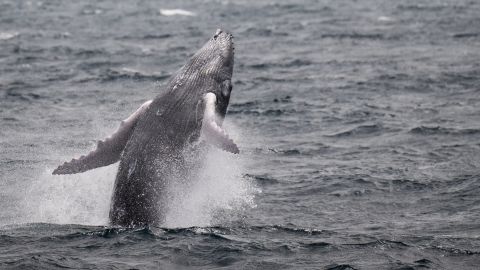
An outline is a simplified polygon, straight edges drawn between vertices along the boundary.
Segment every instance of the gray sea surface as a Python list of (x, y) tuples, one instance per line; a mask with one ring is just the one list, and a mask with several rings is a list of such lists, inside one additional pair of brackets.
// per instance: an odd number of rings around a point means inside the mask
[[(480, 269), (480, 0), (410, 0), (388, 1), (373, 0), (239, 1), (160, 1), (146, 0), (120, 1), (0, 0), (0, 269), (392, 269)], [(240, 148), (240, 155), (211, 150), (202, 179), (177, 189), (164, 227), (116, 228), (108, 226), (108, 212), (117, 165), (69, 176), (51, 176), (54, 167), (94, 148), (96, 141), (110, 135), (120, 122), (144, 102), (161, 93), (170, 76), (219, 28), (227, 30), (235, 36), (235, 64), (232, 95), (225, 126)]]

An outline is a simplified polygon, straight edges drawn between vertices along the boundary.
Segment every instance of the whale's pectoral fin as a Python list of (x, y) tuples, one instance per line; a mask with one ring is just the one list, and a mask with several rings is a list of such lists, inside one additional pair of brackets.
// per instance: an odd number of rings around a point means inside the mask
[(119, 160), (122, 152), (128, 141), (140, 116), (146, 111), (152, 100), (150, 100), (141, 105), (142, 106), (126, 119), (122, 121), (120, 126), (116, 132), (102, 141), (99, 141), (96, 149), (88, 154), (77, 159), (74, 159), (61, 165), (54, 170), (51, 174), (72, 174), (84, 172), (88, 170), (112, 164)]
[(212, 93), (207, 93), (204, 97), (204, 101), (205, 107), (202, 126), (202, 135), (206, 141), (226, 151), (233, 153), (238, 154), (239, 152), (238, 146), (229, 137), (225, 130), (217, 124), (216, 117), (215, 109), (216, 103), (216, 95)]

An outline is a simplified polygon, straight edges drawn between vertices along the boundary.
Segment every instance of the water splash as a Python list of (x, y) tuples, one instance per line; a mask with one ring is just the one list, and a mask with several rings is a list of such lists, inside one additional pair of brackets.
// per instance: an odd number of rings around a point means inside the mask
[(45, 169), (38, 178), (34, 180), (30, 187), (26, 192), (25, 205), (25, 219), (22, 223), (39, 222), (65, 224), (108, 225), (108, 215), (117, 165), (113, 165), (79, 174), (71, 175), (51, 175), (52, 169)]
[[(197, 174), (189, 179), (171, 186), (167, 192), (169, 200), (167, 203), (170, 207), (163, 225), (167, 227), (175, 227), (210, 226), (234, 220), (242, 214), (245, 209), (255, 207), (254, 196), (259, 191), (250, 178), (243, 177), (248, 156), (231, 154), (212, 147), (207, 151)], [(68, 175), (52, 175), (52, 168), (44, 168), (26, 190), (22, 216), (17, 223), (27, 223), (40, 222), (62, 224), (108, 225), (108, 216), (115, 177), (118, 165), (112, 165), (78, 174)], [(231, 134), (240, 137), (233, 126), (226, 123)], [(78, 154), (86, 151), (79, 149)], [(66, 159), (63, 157), (58, 160)]]
[[(176, 183), (175, 186), (171, 186), (169, 192), (172, 198), (169, 204), (169, 210), (165, 217), (164, 227), (196, 227), (212, 226), (231, 222), (240, 218), (245, 211), (256, 206), (254, 199), (256, 194), (261, 192), (250, 178), (244, 177), (249, 156), (241, 153), (237, 155), (226, 152), (214, 147), (212, 147), (207, 150), (196, 176), (181, 184)], [(232, 138), (244, 139), (246, 136), (235, 125), (226, 119), (224, 126)]]
[(242, 157), (211, 148), (208, 152), (205, 158), (204, 163), (199, 172), (196, 180), (187, 183), (177, 184), (169, 189), (173, 200), (169, 204), (169, 211), (166, 215), (164, 227), (172, 227), (211, 226), (231, 221), (239, 217), (245, 209), (255, 207), (254, 196), (259, 191), (251, 181), (250, 179), (242, 177), (244, 171)]

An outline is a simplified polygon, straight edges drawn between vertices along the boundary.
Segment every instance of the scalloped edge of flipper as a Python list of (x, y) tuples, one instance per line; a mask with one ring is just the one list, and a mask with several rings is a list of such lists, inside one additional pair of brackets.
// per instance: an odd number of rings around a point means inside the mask
[(70, 174), (74, 174), (83, 172), (100, 167), (106, 166), (114, 163), (118, 161), (130, 137), (139, 118), (148, 108), (152, 101), (151, 99), (143, 104), (130, 116), (121, 122), (120, 126), (113, 134), (102, 141), (98, 141), (96, 149), (87, 154), (80, 157), (64, 163), (56, 168), (52, 173), (53, 175)]

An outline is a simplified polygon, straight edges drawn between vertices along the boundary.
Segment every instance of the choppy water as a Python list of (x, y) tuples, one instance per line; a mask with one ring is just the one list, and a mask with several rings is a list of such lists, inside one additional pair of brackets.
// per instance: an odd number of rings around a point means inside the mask
[[(0, 8), (0, 269), (44, 269), (67, 268), (100, 269), (213, 269), (477, 269), (480, 261), (480, 2), (471, 0), (443, 1), (185, 1), (24, 1), (2, 0)], [(172, 73), (220, 27), (235, 34), (236, 53), (233, 92), (226, 124), (243, 152), (239, 157), (220, 152), (212, 153), (202, 181), (176, 199), (178, 208), (172, 210), (165, 228), (122, 229), (105, 227), (116, 167), (112, 166), (73, 176), (52, 177), (50, 173), (57, 164), (92, 149), (95, 140), (105, 137), (135, 108), (157, 94)]]

